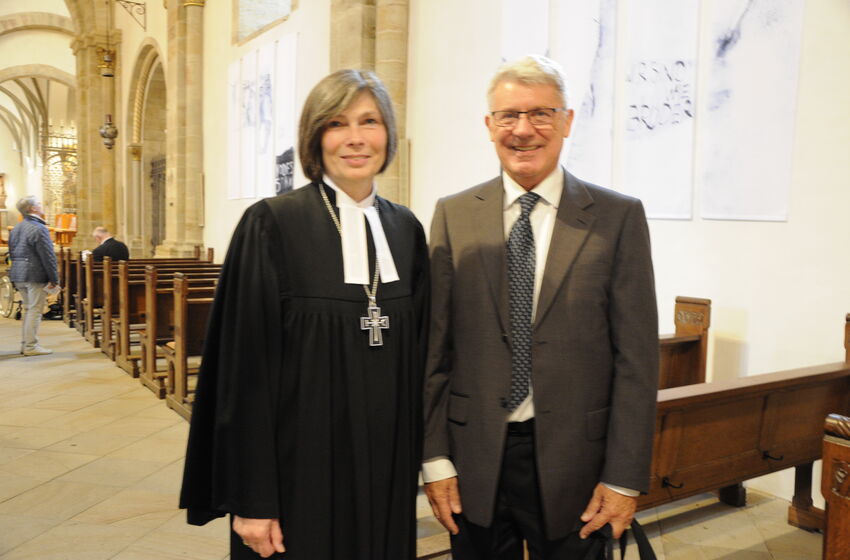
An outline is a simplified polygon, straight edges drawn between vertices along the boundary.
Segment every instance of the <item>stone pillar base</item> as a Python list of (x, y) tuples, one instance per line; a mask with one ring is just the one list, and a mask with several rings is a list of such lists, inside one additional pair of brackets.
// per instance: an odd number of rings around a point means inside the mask
[(195, 247), (202, 244), (200, 243), (194, 243), (166, 240), (162, 244), (156, 247), (154, 253), (156, 257), (173, 257), (177, 258), (190, 257), (194, 256), (195, 252)]
[(137, 237), (129, 239), (126, 243), (128, 247), (131, 258), (146, 258), (150, 255), (145, 254), (144, 244), (141, 238)]

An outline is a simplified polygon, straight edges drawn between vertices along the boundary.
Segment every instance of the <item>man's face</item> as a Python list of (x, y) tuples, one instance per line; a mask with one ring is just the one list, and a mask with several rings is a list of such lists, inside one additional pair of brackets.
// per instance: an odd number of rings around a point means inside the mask
[[(557, 167), (563, 139), (569, 136), (573, 115), (573, 111), (558, 111), (551, 126), (536, 127), (531, 124), (526, 115), (521, 115), (514, 127), (501, 127), (496, 125), (493, 117), (489, 114), (484, 118), (502, 166), (511, 178), (528, 190), (537, 185)], [(526, 111), (543, 108), (562, 108), (563, 102), (555, 86), (547, 84), (526, 84), (510, 81), (505, 81), (498, 84), (491, 97), (491, 111)]]

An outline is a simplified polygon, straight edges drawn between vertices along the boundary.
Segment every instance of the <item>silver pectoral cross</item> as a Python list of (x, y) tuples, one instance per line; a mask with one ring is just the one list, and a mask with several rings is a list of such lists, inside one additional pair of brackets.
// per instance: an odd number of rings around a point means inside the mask
[(367, 316), (360, 318), (361, 326), (361, 330), (369, 330), (369, 346), (383, 346), (383, 339), (381, 330), (389, 329), (389, 316), (381, 316), (381, 308), (372, 300), (367, 308)]

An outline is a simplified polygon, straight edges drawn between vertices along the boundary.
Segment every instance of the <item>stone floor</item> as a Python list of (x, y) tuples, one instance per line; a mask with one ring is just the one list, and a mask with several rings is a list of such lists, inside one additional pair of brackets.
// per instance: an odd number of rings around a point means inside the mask
[[(223, 559), (226, 555), (226, 526), (222, 520), (201, 528), (187, 525), (176, 507), (188, 424), (59, 320), (42, 323), (41, 343), (56, 352), (49, 356), (23, 357), (18, 354), (20, 322), (0, 317), (0, 559), (122, 560)], [(659, 560), (809, 560), (820, 558), (821, 536), (793, 528), (784, 521), (788, 502), (751, 490), (749, 506), (737, 510), (719, 503), (707, 494), (640, 514)], [(420, 550), (433, 549), (445, 542), (444, 534), (420, 498)]]

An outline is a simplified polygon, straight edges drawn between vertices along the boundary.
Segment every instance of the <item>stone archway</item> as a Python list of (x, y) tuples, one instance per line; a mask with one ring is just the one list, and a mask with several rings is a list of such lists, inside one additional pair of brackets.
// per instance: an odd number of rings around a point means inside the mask
[(55, 13), (41, 12), (17, 12), (0, 17), (0, 35), (4, 35), (15, 31), (39, 29), (55, 31), (65, 33), (72, 36), (74, 35), (74, 27), (70, 18)]
[(152, 39), (142, 45), (133, 70), (127, 115), (127, 128), (130, 132), (130, 141), (128, 145), (127, 188), (125, 195), (126, 236), (132, 254), (151, 256), (165, 237), (165, 185), (151, 180), (154, 163), (165, 159), (167, 135), (167, 90), (162, 58), (158, 47)]

